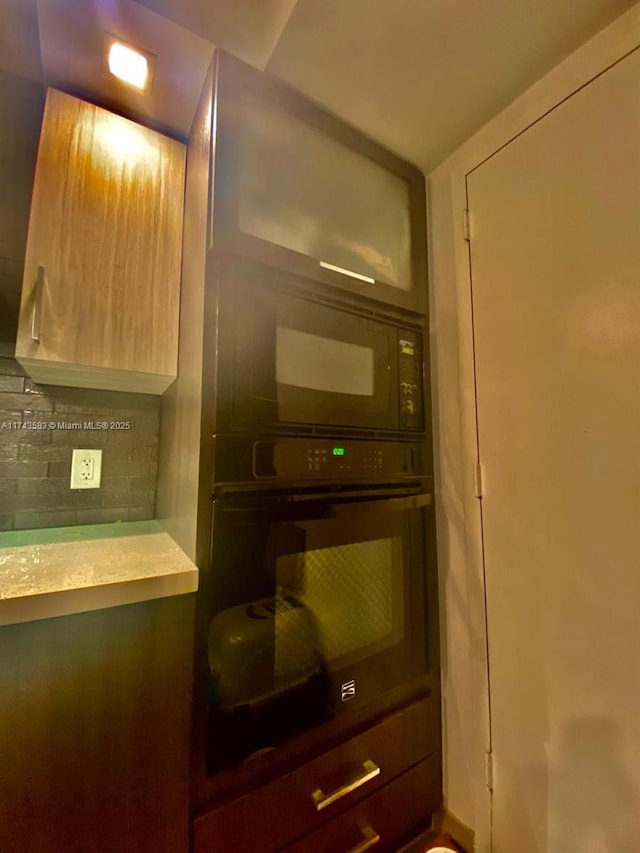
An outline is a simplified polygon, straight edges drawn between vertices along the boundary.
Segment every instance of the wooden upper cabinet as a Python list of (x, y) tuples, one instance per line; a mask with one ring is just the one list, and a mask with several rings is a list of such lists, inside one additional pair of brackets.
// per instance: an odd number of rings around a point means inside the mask
[(289, 87), (220, 50), (216, 54), (215, 160), (212, 247), (216, 250), (245, 257), (356, 295), (422, 313), (427, 311), (425, 179), (421, 171)]
[(16, 357), (35, 381), (44, 383), (161, 394), (177, 376), (177, 357), (185, 152), (184, 145), (96, 106), (51, 88), (47, 95), (33, 191), (16, 350)]

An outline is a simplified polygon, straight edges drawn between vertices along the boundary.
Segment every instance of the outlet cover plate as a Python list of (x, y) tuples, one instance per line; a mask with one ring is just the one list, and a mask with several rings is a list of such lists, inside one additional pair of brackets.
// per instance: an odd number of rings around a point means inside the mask
[(72, 461), (70, 483), (70, 489), (94, 489), (100, 487), (101, 475), (102, 449), (74, 449), (72, 453)]

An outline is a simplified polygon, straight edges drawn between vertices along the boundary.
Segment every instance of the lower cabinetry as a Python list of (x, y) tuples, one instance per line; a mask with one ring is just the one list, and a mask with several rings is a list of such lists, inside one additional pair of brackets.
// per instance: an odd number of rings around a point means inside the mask
[(299, 841), (285, 848), (286, 853), (360, 853), (375, 847), (375, 853), (393, 853), (414, 834), (423, 828), (429, 816), (439, 804), (440, 796), (439, 756), (431, 756), (341, 815)]
[(413, 703), (345, 742), (266, 785), (222, 804), (197, 817), (194, 824), (194, 853), (273, 853), (277, 850), (342, 853), (354, 853), (376, 845), (376, 851), (390, 850), (429, 823), (431, 813), (439, 806), (441, 787), (439, 710), (436, 696)]
[(0, 628), (0, 851), (11, 853), (189, 853), (189, 736), (194, 596), (185, 595)]

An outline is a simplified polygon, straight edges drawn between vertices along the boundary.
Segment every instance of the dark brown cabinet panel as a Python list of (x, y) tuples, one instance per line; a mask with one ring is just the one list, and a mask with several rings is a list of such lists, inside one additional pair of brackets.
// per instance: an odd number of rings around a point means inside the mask
[(15, 343), (21, 292), (30, 203), (35, 169), (39, 135), (44, 104), (44, 94), (41, 84), (12, 74), (0, 69), (0, 194), (0, 344)]
[(189, 840), (188, 757), (192, 645), (193, 596), (181, 596), (0, 628), (0, 850), (6, 853), (187, 853)]
[[(311, 831), (402, 774), (413, 765), (439, 750), (439, 720), (434, 696), (415, 703), (341, 745), (257, 790), (229, 802), (197, 818), (195, 822), (194, 839), (194, 853), (236, 853), (259, 850), (263, 853), (276, 850)], [(438, 773), (434, 771), (434, 778), (430, 784), (439, 789)]]

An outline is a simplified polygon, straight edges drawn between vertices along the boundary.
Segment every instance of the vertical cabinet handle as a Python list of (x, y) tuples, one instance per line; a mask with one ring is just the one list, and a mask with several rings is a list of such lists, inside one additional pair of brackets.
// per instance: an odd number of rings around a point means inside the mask
[(357, 845), (346, 853), (362, 853), (372, 847), (380, 841), (380, 835), (368, 826), (362, 829), (362, 834), (363, 838), (362, 842)]
[(337, 789), (330, 794), (326, 794), (320, 789), (315, 790), (311, 795), (312, 799), (317, 811), (321, 810), (365, 784), (380, 774), (380, 768), (373, 761), (367, 760), (363, 762), (363, 772), (351, 781), (342, 787)]
[(43, 293), (44, 289), (45, 268), (42, 264), (37, 267), (37, 274), (32, 319), (32, 323), (31, 336), (34, 341), (40, 342), (40, 333)]

